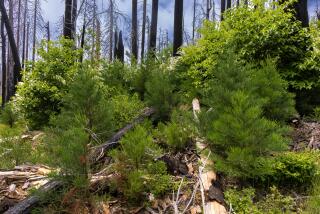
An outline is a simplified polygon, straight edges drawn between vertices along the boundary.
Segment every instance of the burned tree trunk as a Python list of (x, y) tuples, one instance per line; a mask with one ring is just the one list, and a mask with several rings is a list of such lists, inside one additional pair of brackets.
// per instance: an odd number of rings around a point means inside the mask
[(34, 5), (35, 3), (34, 8), (34, 15), (33, 20), (34, 18), (33, 22), (34, 20), (33, 25), (33, 40), (32, 55), (32, 61), (35, 61), (36, 44), (36, 40), (37, 26), (37, 16), (38, 4), (38, 0), (35, 0)]
[[(109, 17), (110, 21), (109, 26), (109, 60), (112, 61), (113, 59), (113, 46), (114, 48), (113, 41), (113, 37), (114, 31), (113, 33), (114, 23), (114, 5), (113, 0), (110, 0), (109, 7), (110, 11), (109, 12)], [(116, 46), (116, 42), (115, 40), (115, 44)]]
[(14, 62), (13, 75), (14, 73), (14, 90), (15, 92), (15, 87), (17, 84), (21, 79), (21, 65), (19, 56), (14, 36), (13, 30), (8, 17), (6, 9), (4, 4), (4, 0), (1, 0), (0, 2), (0, 6), (1, 14), (3, 18), (3, 21), (5, 25), (12, 54)]
[(73, 26), (72, 25), (72, 0), (65, 0), (65, 7), (64, 24), (64, 28), (63, 33), (64, 37), (69, 39), (73, 39), (72, 30)]
[(22, 47), (22, 67), (24, 68), (25, 61), (26, 43), (26, 36), (27, 30), (26, 32), (27, 20), (27, 14), (28, 2), (29, 1), (25, 0), (24, 7), (23, 28), (23, 39), (22, 44), (23, 42)]
[(6, 69), (6, 40), (5, 29), (3, 15), (1, 18), (1, 33), (2, 51), (2, 108), (3, 108), (7, 100), (6, 99), (6, 93), (7, 89), (6, 85), (7, 80)]
[(135, 62), (138, 58), (138, 41), (137, 43), (138, 35), (138, 28), (137, 11), (137, 0), (132, 0), (132, 26), (131, 43), (131, 53), (133, 58), (132, 62)]
[(146, 15), (147, 9), (146, 11), (147, 7), (146, 9), (147, 4), (147, 0), (144, 0), (143, 3), (143, 14), (142, 27), (142, 31), (141, 46), (141, 61), (143, 61), (145, 48), (145, 42), (146, 26), (146, 17), (147, 13)]
[(221, 14), (221, 22), (223, 20), (223, 16), (225, 11), (226, 4), (226, 0), (221, 0), (221, 8), (220, 6), (221, 10), (220, 12)]
[(173, 56), (177, 56), (179, 48), (182, 46), (183, 42), (183, 0), (175, 0), (175, 4), (174, 21), (174, 29), (173, 48)]
[(157, 27), (158, 13), (158, 0), (153, 0), (152, 3), (152, 13), (150, 34), (149, 47), (149, 51), (152, 53), (150, 54), (154, 54), (156, 50), (157, 31)]
[(71, 24), (72, 28), (71, 29), (72, 37), (74, 38), (76, 34), (76, 27), (77, 11), (77, 0), (73, 0), (72, 3), (72, 19)]

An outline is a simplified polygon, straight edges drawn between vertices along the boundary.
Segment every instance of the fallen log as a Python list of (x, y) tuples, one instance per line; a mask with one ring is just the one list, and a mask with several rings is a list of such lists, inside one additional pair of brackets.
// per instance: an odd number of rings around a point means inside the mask
[[(134, 121), (121, 129), (108, 140), (108, 141), (101, 145), (92, 148), (91, 153), (89, 157), (93, 164), (95, 163), (105, 156), (105, 153), (109, 150), (116, 147), (119, 143), (119, 141), (125, 134), (131, 130), (137, 125), (143, 122), (147, 118), (151, 116), (155, 113), (155, 109), (151, 108), (145, 108), (142, 112), (137, 118), (133, 120)], [(3, 214), (23, 214), (27, 213), (35, 206), (40, 202), (40, 198), (37, 196), (31, 196), (18, 203)], [(53, 180), (46, 183), (44, 186), (40, 187), (40, 190), (44, 193), (56, 190), (62, 186), (62, 182)], [(100, 175), (102, 173), (98, 173), (99, 175), (98, 177), (93, 176), (91, 180), (93, 185), (96, 186), (100, 179), (105, 177)]]
[(137, 125), (141, 123), (147, 118), (151, 116), (155, 113), (155, 109), (153, 108), (145, 108), (142, 112), (137, 118), (133, 120), (134, 121), (121, 129), (106, 142), (98, 146), (90, 148), (92, 149), (89, 160), (90, 159), (92, 163), (98, 162), (101, 158), (103, 158), (107, 150), (108, 151), (116, 147), (119, 145), (119, 141), (125, 134), (131, 130)]

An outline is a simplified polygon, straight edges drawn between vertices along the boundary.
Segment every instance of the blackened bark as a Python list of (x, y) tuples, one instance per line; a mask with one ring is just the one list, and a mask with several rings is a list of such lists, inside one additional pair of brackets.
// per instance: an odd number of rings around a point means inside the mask
[(72, 27), (71, 31), (73, 32), (71, 32), (73, 37), (73, 39), (76, 34), (76, 27), (77, 11), (77, 0), (73, 0), (72, 3), (72, 19), (71, 23), (72, 21), (71, 25)]
[(299, 0), (298, 2), (294, 3), (294, 8), (296, 12), (296, 14), (295, 15), (297, 20), (301, 21), (303, 27), (308, 27), (309, 25), (308, 8), (308, 4), (307, 0)]
[(223, 20), (223, 16), (225, 11), (226, 1), (227, 0), (221, 0), (221, 22)]
[[(113, 41), (113, 37), (114, 31), (113, 33), (114, 23), (114, 5), (113, 0), (110, 0), (109, 5), (110, 3), (109, 7), (110, 11), (109, 12), (109, 21), (110, 19), (109, 24), (109, 60), (112, 61), (113, 59), (113, 47), (114, 49)], [(116, 46), (116, 41), (115, 44)]]
[(149, 51), (152, 53), (150, 54), (154, 54), (156, 50), (157, 31), (158, 13), (158, 0), (153, 0), (152, 3), (152, 13), (151, 24), (149, 44)]
[(80, 62), (83, 62), (83, 54), (84, 54), (83, 52), (85, 40), (85, 36), (86, 26), (85, 21), (84, 21), (82, 29), (81, 41), (80, 46), (82, 50), (82, 52), (80, 58)]
[(137, 11), (137, 0), (132, 0), (132, 26), (131, 43), (131, 49), (132, 47), (131, 53), (133, 58), (132, 62), (135, 62), (138, 58), (138, 41), (137, 43), (138, 35), (138, 28)]
[(119, 34), (117, 46), (116, 60), (117, 59), (122, 62), (124, 62), (124, 48), (122, 35), (122, 31), (120, 31)]
[(27, 34), (26, 30), (27, 20), (27, 15), (28, 1), (26, 0), (25, 1), (24, 5), (25, 9), (24, 7), (23, 28), (23, 36), (22, 53), (22, 67), (24, 68), (25, 60), (26, 56), (25, 58), (26, 46), (26, 32)]
[(142, 31), (141, 46), (141, 61), (143, 61), (144, 55), (145, 46), (145, 42), (146, 26), (146, 14), (147, 16), (146, 12), (147, 0), (144, 0), (143, 3), (143, 14), (142, 27)]
[(6, 42), (5, 27), (4, 20), (2, 16), (1, 21), (1, 33), (2, 51), (2, 108), (3, 108), (6, 102), (6, 93), (7, 89), (6, 85), (7, 85), (6, 65)]
[(38, 0), (35, 0), (34, 11), (34, 17), (32, 18), (34, 18), (33, 22), (34, 20), (33, 27), (33, 45), (32, 49), (33, 47), (32, 52), (32, 61), (35, 61), (35, 55), (36, 49), (35, 44), (36, 46), (36, 41), (37, 25), (37, 16), (38, 4)]
[(182, 46), (183, 42), (183, 0), (175, 0), (175, 4), (174, 19), (174, 29), (173, 48), (173, 56), (177, 56), (178, 54), (178, 49)]
[(231, 0), (226, 0), (227, 2), (226, 9), (230, 9), (231, 7)]
[(17, 50), (19, 54), (20, 44), (20, 34), (21, 18), (21, 0), (19, 0), (18, 3), (18, 20), (17, 31), (16, 36), (17, 46)]
[(14, 63), (13, 73), (14, 77), (13, 84), (14, 82), (14, 93), (15, 91), (15, 87), (17, 84), (21, 79), (21, 65), (19, 55), (17, 49), (16, 42), (15, 42), (13, 30), (8, 17), (6, 9), (4, 4), (4, 0), (1, 0), (0, 2), (0, 6), (1, 14), (3, 18), (3, 21), (5, 25), (11, 50)]
[(63, 32), (64, 37), (69, 39), (73, 39), (72, 30), (73, 26), (72, 25), (72, 0), (65, 0), (65, 7), (64, 24), (64, 28)]
[(116, 59), (117, 59), (118, 49), (118, 34), (117, 30), (115, 30), (114, 35), (114, 41), (113, 54), (114, 54), (113, 58)]

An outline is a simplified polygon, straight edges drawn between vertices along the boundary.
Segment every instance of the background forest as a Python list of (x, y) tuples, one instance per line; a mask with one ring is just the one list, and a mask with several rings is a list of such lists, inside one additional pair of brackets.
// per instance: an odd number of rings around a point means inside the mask
[[(131, 14), (124, 14), (119, 7), (124, 1), (107, 0), (102, 7), (97, 0), (65, 0), (64, 12), (58, 32), (53, 32), (50, 22), (45, 23), (40, 0), (0, 1), (1, 23), (2, 102), (0, 132), (0, 213), (174, 213), (320, 213), (320, 161), (320, 27), (318, 6), (314, 6), (314, 16), (308, 16), (308, 1), (221, 0), (219, 9), (212, 0), (174, 1), (173, 29), (159, 29), (161, 0), (131, 0)], [(184, 4), (192, 4), (192, 26), (185, 26)]]

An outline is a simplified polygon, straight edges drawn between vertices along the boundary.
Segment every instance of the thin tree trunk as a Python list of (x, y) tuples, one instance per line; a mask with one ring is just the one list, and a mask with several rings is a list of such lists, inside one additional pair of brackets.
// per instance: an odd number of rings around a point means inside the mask
[(138, 59), (138, 40), (137, 42), (138, 36), (138, 28), (137, 11), (137, 0), (132, 0), (132, 27), (131, 44), (131, 49), (132, 47), (131, 53), (133, 58), (132, 62), (136, 62)]
[(117, 59), (118, 49), (118, 34), (117, 30), (115, 30), (114, 35), (114, 43), (113, 52), (114, 54), (113, 58), (116, 59)]
[(195, 42), (195, 32), (196, 18), (196, 2), (197, 4), (196, 0), (193, 0), (193, 15), (192, 30), (192, 39), (194, 45)]
[(1, 33), (2, 51), (2, 108), (3, 108), (7, 100), (6, 99), (6, 93), (7, 89), (6, 85), (7, 80), (6, 61), (6, 43), (5, 26), (3, 16), (1, 18)]
[(227, 0), (221, 0), (221, 22), (223, 20), (223, 16), (225, 11), (226, 1)]
[(174, 31), (173, 52), (173, 56), (177, 56), (178, 54), (178, 49), (182, 46), (183, 42), (183, 0), (175, 0), (175, 4), (174, 19)]
[(74, 39), (76, 35), (76, 27), (77, 11), (77, 0), (73, 0), (72, 3), (72, 23), (71, 21), (72, 29), (72, 35)]
[[(19, 55), (17, 49), (16, 42), (15, 42), (13, 30), (8, 17), (6, 9), (4, 4), (4, 0), (1, 0), (0, 3), (0, 8), (1, 12), (8, 36), (9, 41), (11, 48), (13, 58), (14, 62), (14, 67), (13, 71), (14, 77), (14, 87), (21, 79), (21, 65)], [(15, 87), (14, 88), (14, 92), (15, 91)]]
[(158, 0), (153, 0), (152, 3), (152, 15), (150, 31), (149, 51), (153, 54), (155, 53), (156, 49), (157, 31), (158, 13)]
[[(93, 29), (92, 29), (94, 33), (96, 30), (96, 0), (94, 0), (93, 16)], [(92, 38), (92, 48), (91, 59), (93, 62), (94, 57), (95, 47), (95, 36), (93, 33)]]
[(206, 19), (209, 20), (210, 16), (210, 11), (211, 9), (210, 4), (210, 0), (207, 0), (206, 7)]
[(143, 61), (144, 57), (145, 46), (145, 42), (146, 26), (146, 21), (147, 9), (146, 11), (147, 7), (147, 0), (144, 0), (143, 3), (143, 15), (142, 26), (142, 30), (141, 47), (141, 62)]
[(33, 40), (32, 55), (32, 59), (33, 63), (35, 60), (36, 46), (35, 48), (36, 44), (36, 40), (37, 26), (37, 16), (38, 4), (38, 0), (35, 0), (34, 10), (33, 31)]
[(17, 31), (16, 37), (17, 45), (17, 50), (19, 53), (20, 45), (20, 33), (21, 17), (21, 0), (19, 0), (18, 3), (18, 16)]
[(65, 0), (65, 7), (64, 24), (64, 28), (63, 33), (64, 37), (69, 39), (73, 39), (72, 28), (73, 30), (72, 21), (72, 0)]
[(113, 33), (114, 23), (114, 5), (113, 0), (110, 0), (109, 5), (110, 3), (109, 20), (110, 18), (109, 29), (109, 60), (112, 61), (113, 59), (113, 37), (114, 31)]
[(122, 62), (124, 62), (124, 48), (122, 35), (122, 31), (119, 32), (119, 33), (117, 49), (117, 59)]
[[(84, 48), (85, 38), (85, 34), (86, 28), (85, 19), (83, 25), (82, 30), (81, 41), (80, 46), (82, 50), (85, 49)], [(83, 62), (83, 55), (84, 55), (83, 51), (82, 52), (80, 58), (80, 62)]]
[(95, 21), (97, 22), (96, 33), (96, 46), (95, 50), (96, 60), (100, 60), (101, 54), (101, 27), (100, 20), (98, 19)]
[(230, 9), (231, 7), (231, 0), (226, 0), (227, 3), (226, 8), (226, 9)]
[(47, 36), (47, 43), (48, 41), (47, 46), (47, 51), (49, 51), (49, 47), (50, 37), (50, 22), (48, 21), (46, 26)]
[(23, 25), (23, 40), (22, 55), (22, 66), (24, 69), (25, 59), (25, 55), (26, 49), (25, 51), (26, 45), (26, 33), (27, 17), (28, 0), (25, 0), (24, 7), (25, 7), (24, 10), (24, 16), (23, 20), (24, 18)]
[(30, 24), (28, 21), (27, 26), (27, 33), (26, 38), (27, 36), (26, 43), (26, 52), (25, 61), (28, 61), (29, 59), (29, 42), (30, 38), (29, 40), (30, 28)]

